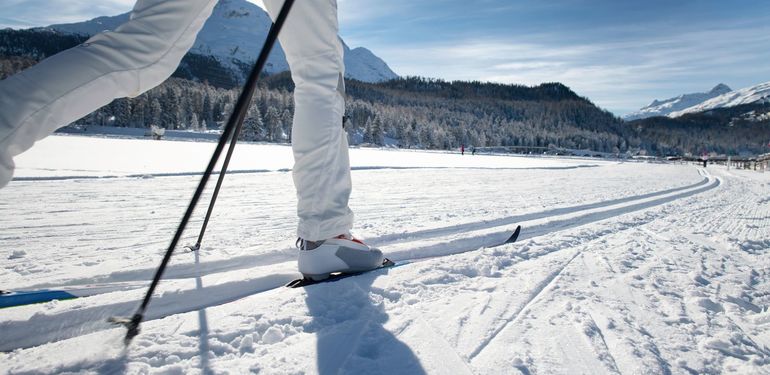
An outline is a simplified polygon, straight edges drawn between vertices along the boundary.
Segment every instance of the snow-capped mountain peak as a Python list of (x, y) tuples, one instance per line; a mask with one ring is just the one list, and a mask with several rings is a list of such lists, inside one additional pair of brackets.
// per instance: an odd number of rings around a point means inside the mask
[(628, 121), (638, 119), (656, 116), (667, 116), (672, 113), (686, 109), (695, 106), (715, 97), (731, 92), (731, 88), (721, 82), (708, 92), (704, 93), (694, 93), (679, 95), (679, 96), (663, 100), (655, 100), (650, 104), (642, 108), (638, 111), (627, 114), (623, 118)]
[(696, 113), (718, 108), (732, 107), (745, 104), (764, 103), (770, 103), (770, 82), (767, 82), (737, 90), (727, 92), (703, 102), (675, 112), (668, 114), (669, 117), (677, 117), (689, 113)]
[[(254, 4), (244, 0), (220, 0), (198, 36), (190, 52), (215, 57), (221, 64), (239, 75), (244, 75), (243, 66), (249, 66), (255, 61), (272, 22), (267, 13), (261, 8)], [(359, 47), (349, 51), (346, 45), (345, 53), (346, 77), (368, 82), (377, 82), (398, 77), (384, 61), (365, 48)], [(112, 30), (129, 19), (129, 13), (109, 17), (99, 17), (88, 21), (70, 24), (52, 25), (48, 27), (61, 32), (85, 35), (92, 35), (105, 30)], [(288, 66), (282, 49), (279, 44), (271, 53), (265, 68), (266, 73), (276, 73), (288, 70)]]
[(732, 89), (726, 85), (722, 83), (721, 83), (717, 85), (708, 93), (711, 94), (716, 93), (720, 95), (724, 93), (726, 93), (732, 91)]

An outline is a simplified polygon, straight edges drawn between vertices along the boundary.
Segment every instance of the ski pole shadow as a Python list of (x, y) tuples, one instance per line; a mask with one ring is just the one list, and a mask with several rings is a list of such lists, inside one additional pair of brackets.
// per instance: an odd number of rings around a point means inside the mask
[(418, 358), (412, 350), (383, 326), (390, 319), (383, 306), (384, 297), (371, 287), (376, 278), (390, 270), (377, 271), (340, 280), (306, 287), (306, 303), (313, 320), (308, 329), (316, 335), (317, 369), (319, 375), (334, 374), (374, 374), (379, 373), (426, 374)]
[[(210, 367), (209, 356), (209, 346), (208, 342), (209, 330), (206, 312), (206, 308), (205, 307), (198, 310), (199, 332), (199, 352), (201, 373), (205, 375), (214, 374)], [(203, 287), (201, 275), (195, 277), (196, 283), (196, 289), (202, 292)], [(200, 264), (200, 259), (199, 252), (195, 250), (195, 262), (196, 266)]]

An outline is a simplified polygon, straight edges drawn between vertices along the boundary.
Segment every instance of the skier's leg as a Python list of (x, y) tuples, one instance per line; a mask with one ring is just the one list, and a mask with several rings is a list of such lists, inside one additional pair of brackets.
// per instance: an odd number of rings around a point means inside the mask
[[(323, 240), (348, 232), (352, 228), (353, 214), (348, 206), (351, 184), (347, 137), (342, 125), (342, 117), (344, 113), (344, 77), (343, 47), (337, 35), (338, 31), (336, 1), (332, 0), (295, 1), (279, 38), (287, 58), (296, 88), (294, 92), (295, 109), (292, 133), (292, 144), (295, 161), (293, 175), (298, 197), (299, 237), (311, 241)], [(274, 19), (277, 15), (284, 0), (266, 0), (265, 4)]]
[(14, 166), (12, 157), (28, 149), (38, 140), (117, 98), (136, 96), (158, 85), (173, 73), (183, 56), (193, 44), (197, 34), (211, 13), (217, 0), (137, 0), (129, 20), (114, 31), (97, 34), (81, 45), (52, 56), (36, 65), (0, 82), (0, 188), (11, 179)]
[[(347, 135), (341, 126), (344, 109), (344, 73), (343, 48), (338, 36), (336, 0), (299, 1), (295, 2), (279, 37), (289, 64), (295, 86), (295, 110), (292, 135), (292, 144), (295, 161), (293, 175), (298, 198), (298, 229), (300, 253), (298, 260), (299, 271), (306, 277), (318, 280), (326, 278), (333, 272), (354, 272), (380, 267), (383, 260), (383, 253), (351, 237), (349, 233), (353, 220), (353, 214), (348, 205), (351, 188)], [(284, 0), (263, 0), (271, 16), (276, 17)]]

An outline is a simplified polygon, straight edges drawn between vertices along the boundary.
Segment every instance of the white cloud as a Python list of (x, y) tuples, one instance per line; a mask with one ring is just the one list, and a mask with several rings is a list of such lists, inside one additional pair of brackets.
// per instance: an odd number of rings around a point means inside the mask
[[(770, 34), (766, 25), (745, 26), (740, 25), (671, 35), (664, 34), (636, 36), (623, 41), (574, 44), (564, 44), (563, 36), (543, 34), (533, 37), (517, 36), (516, 40), (496, 37), (472, 38), (441, 43), (417, 43), (398, 46), (378, 45), (374, 49), (399, 74), (424, 76), (448, 79), (475, 80), (534, 85), (545, 82), (560, 82), (570, 87), (580, 95), (588, 97), (600, 106), (621, 114), (640, 108), (656, 98), (664, 98), (688, 92), (705, 91), (721, 81), (736, 88), (770, 80), (770, 67), (766, 62), (770, 57), (770, 49), (760, 47), (770, 45)], [(539, 43), (521, 43), (520, 40), (537, 40)]]
[(52, 24), (77, 22), (105, 15), (114, 15), (130, 11), (136, 0), (101, 0), (97, 2), (84, 0), (3, 0), (3, 10), (0, 16), (0, 27), (24, 28), (42, 26), (46, 26)]

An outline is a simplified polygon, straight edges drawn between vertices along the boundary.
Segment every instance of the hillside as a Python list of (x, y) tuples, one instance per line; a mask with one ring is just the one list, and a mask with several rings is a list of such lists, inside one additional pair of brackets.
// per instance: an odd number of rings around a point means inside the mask
[(770, 142), (770, 103), (760, 103), (715, 109), (703, 112), (685, 114), (676, 118), (664, 117), (653, 117), (626, 123), (645, 144), (641, 146), (658, 154), (668, 155), (689, 153), (693, 155), (700, 155), (705, 152), (730, 155), (747, 154), (760, 154), (768, 152), (768, 142)]

